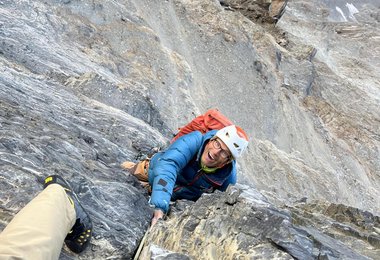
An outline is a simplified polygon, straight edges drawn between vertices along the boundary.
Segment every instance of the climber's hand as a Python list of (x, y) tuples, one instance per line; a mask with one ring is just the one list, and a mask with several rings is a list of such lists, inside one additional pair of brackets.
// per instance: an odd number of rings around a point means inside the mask
[(155, 209), (154, 212), (154, 213), (151, 223), (151, 227), (152, 227), (156, 224), (158, 220), (163, 218), (164, 216), (164, 215), (163, 211), (159, 209)]

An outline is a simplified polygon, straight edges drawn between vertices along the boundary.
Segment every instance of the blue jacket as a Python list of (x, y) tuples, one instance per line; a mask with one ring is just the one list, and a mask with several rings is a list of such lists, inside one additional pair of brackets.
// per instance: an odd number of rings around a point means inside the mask
[(236, 164), (235, 160), (214, 172), (208, 174), (201, 171), (200, 162), (201, 156), (205, 146), (210, 139), (216, 134), (217, 130), (212, 130), (203, 135), (198, 131), (192, 132), (181, 137), (169, 146), (165, 151), (155, 154), (150, 161), (149, 170), (149, 181), (152, 188), (152, 193), (150, 203), (156, 207), (166, 213), (169, 208), (169, 204), (170, 200), (185, 199), (196, 201), (204, 192), (212, 192), (216, 189), (225, 191), (228, 185), (236, 183)]

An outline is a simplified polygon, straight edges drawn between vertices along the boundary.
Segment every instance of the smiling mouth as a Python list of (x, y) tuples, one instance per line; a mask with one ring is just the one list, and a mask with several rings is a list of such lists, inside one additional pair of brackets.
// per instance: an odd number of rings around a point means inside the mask
[(208, 152), (208, 156), (210, 160), (214, 160), (216, 159), (212, 156), (210, 152)]

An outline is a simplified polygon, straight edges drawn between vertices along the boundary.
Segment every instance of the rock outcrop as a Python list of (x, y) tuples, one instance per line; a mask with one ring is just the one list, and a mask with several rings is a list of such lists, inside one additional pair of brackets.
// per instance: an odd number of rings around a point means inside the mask
[[(219, 193), (203, 197), (197, 204), (178, 202), (167, 222), (161, 223), (152, 231), (143, 253), (157, 259), (168, 257), (183, 259), (220, 257), (221, 247), (232, 257), (259, 256), (263, 258), (321, 257), (330, 258), (376, 258), (379, 249), (380, 175), (380, 127), (379, 60), (379, 4), (375, 1), (337, 2), (335, 6), (329, 0), (289, 1), (281, 18), (275, 25), (270, 18), (268, 1), (140, 0), (106, 1), (49, 0), (45, 1), (0, 0), (0, 230), (4, 227), (20, 209), (40, 191), (42, 178), (50, 173), (60, 174), (72, 183), (94, 221), (94, 238), (89, 249), (78, 258), (85, 259), (131, 259), (149, 226), (151, 210), (148, 205), (148, 196), (133, 177), (122, 171), (119, 166), (122, 161), (143, 158), (155, 147), (165, 147), (175, 130), (208, 108), (216, 107), (247, 131), (252, 140), (248, 152), (240, 162), (239, 182), (256, 188), (244, 189), (243, 194), (229, 197)], [(76, 259), (75, 254), (63, 249), (61, 259)], [(184, 241), (184, 245), (159, 237), (163, 236)], [(194, 251), (200, 248), (206, 255), (197, 255)], [(203, 235), (210, 236), (211, 244), (204, 240)], [(185, 241), (183, 235), (193, 238)]]
[(272, 205), (251, 188), (245, 187), (238, 188), (232, 187), (224, 193), (218, 193), (204, 196), (192, 205), (186, 205), (186, 202), (179, 202), (180, 211), (173, 214), (168, 220), (160, 222), (148, 235), (147, 242), (140, 259), (154, 259), (161, 254), (157, 252), (160, 247), (177, 252), (181, 257), (176, 259), (224, 259), (376, 259), (380, 252), (380, 236), (379, 231), (380, 219), (372, 214), (341, 205), (319, 202), (300, 202), (292, 207), (279, 208)]

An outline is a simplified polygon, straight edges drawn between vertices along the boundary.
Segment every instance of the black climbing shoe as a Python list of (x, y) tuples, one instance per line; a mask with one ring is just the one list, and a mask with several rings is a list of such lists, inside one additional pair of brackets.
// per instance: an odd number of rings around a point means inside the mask
[(52, 175), (45, 178), (44, 183), (44, 189), (51, 184), (58, 184), (64, 188), (67, 194), (71, 204), (73, 204), (75, 209), (76, 215), (76, 221), (70, 232), (68, 234), (65, 239), (66, 244), (70, 250), (76, 253), (81, 253), (88, 245), (92, 236), (92, 223), (90, 217), (80, 203), (78, 197), (72, 189), (68, 182), (67, 182), (61, 177), (57, 175)]

